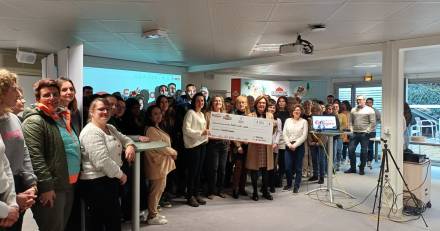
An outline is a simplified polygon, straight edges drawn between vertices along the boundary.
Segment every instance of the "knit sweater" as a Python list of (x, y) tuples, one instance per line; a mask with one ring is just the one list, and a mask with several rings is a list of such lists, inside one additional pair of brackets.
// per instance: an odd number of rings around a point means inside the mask
[(80, 137), (82, 160), (82, 168), (80, 176), (80, 179), (87, 180), (94, 179), (105, 176), (112, 178), (118, 178), (122, 177), (123, 173), (121, 169), (122, 163), (121, 154), (124, 147), (134, 144), (132, 140), (118, 131), (114, 126), (107, 124), (107, 127), (111, 134), (107, 134), (101, 129), (92, 123), (88, 123), (81, 132)]
[(353, 132), (366, 133), (373, 132), (376, 124), (376, 119), (375, 112), (372, 108), (368, 106), (365, 106), (361, 108), (360, 107), (356, 107), (351, 110), (350, 121), (351, 119), (350, 124)]
[(202, 135), (202, 133), (206, 128), (207, 127), (206, 120), (203, 113), (201, 112), (195, 112), (195, 111), (191, 109), (186, 114), (184, 118), (182, 130), (184, 143), (185, 148), (193, 148), (198, 146), (208, 141), (208, 136), (206, 135)]
[(76, 134), (73, 130), (69, 132), (66, 127), (65, 121), (61, 119), (56, 122), (61, 136), (63, 141), (65, 150), (68, 167), (69, 177), (69, 183), (72, 184), (76, 183), (79, 175), (81, 162), (80, 156), (81, 157), (80, 149), (79, 140)]
[(3, 138), (3, 141), (6, 147), (6, 155), (9, 161), (13, 176), (19, 176), (22, 181), (21, 182), (26, 189), (36, 184), (37, 179), (34, 173), (32, 165), (27, 147), (25, 143), (20, 120), (17, 116), (12, 113), (8, 113), (0, 117), (0, 133)]
[(285, 123), (284, 125), (283, 132), (283, 136), (286, 143), (286, 145), (294, 141), (293, 146), (295, 148), (303, 144), (307, 138), (308, 132), (308, 125), (307, 120), (300, 118), (296, 120), (292, 118), (288, 118)]
[(5, 146), (2, 139), (2, 137), (0, 134), (0, 218), (6, 218), (8, 214), (9, 210), (9, 206), (13, 206), (18, 208), (16, 201), (16, 197), (14, 185), (14, 181), (11, 169), (10, 170), (9, 162), (5, 154)]

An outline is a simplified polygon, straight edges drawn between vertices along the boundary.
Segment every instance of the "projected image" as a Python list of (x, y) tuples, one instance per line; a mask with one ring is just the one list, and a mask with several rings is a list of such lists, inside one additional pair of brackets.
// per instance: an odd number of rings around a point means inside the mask
[(100, 68), (88, 67), (84, 67), (84, 78), (83, 82), (84, 86), (89, 86), (93, 87), (94, 93), (107, 93), (111, 94), (115, 92), (119, 92), (123, 98), (135, 97), (141, 99), (144, 104), (151, 102), (159, 95), (163, 94), (169, 96), (174, 96), (177, 90), (181, 88), (181, 75), (156, 73), (122, 70)]

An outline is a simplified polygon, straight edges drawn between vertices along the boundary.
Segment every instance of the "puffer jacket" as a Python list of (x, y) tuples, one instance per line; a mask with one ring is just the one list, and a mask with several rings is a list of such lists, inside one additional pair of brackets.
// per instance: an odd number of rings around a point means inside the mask
[(26, 143), (28, 147), (34, 172), (38, 179), (37, 185), (40, 193), (47, 192), (53, 190), (58, 191), (62, 191), (70, 188), (67, 160), (63, 141), (60, 133), (55, 121), (38, 109), (27, 108), (23, 114), (24, 121), (23, 124), (23, 132)]

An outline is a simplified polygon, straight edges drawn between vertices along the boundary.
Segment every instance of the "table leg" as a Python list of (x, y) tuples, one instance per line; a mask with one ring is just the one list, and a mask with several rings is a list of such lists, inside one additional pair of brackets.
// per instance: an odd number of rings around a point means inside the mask
[(332, 185), (333, 175), (333, 136), (329, 136), (328, 139), (328, 153), (329, 157), (328, 161), (327, 178), (327, 186), (329, 193), (330, 198), (330, 202), (333, 203), (333, 194), (332, 190), (333, 184)]
[(378, 162), (378, 144), (379, 142), (378, 141), (374, 141), (374, 156), (375, 162)]
[(134, 177), (132, 182), (133, 186), (132, 199), (132, 230), (135, 231), (139, 231), (140, 229), (140, 154), (141, 153), (137, 152), (135, 157), (133, 173)]

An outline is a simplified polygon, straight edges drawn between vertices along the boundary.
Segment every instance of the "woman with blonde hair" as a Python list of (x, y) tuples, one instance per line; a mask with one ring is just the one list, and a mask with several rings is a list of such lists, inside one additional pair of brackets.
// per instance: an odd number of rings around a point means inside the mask
[[(206, 167), (207, 171), (208, 183), (208, 191), (207, 195), (208, 199), (213, 199), (215, 194), (216, 195), (224, 199), (226, 196), (223, 192), (223, 188), (225, 176), (225, 171), (228, 152), (228, 148), (229, 142), (225, 140), (216, 139), (210, 138), (207, 147)], [(222, 96), (216, 95), (211, 99), (210, 106), (210, 110), (205, 115), (207, 123), (207, 129), (209, 130), (210, 121), (212, 112), (216, 112), (225, 113), (225, 107), (224, 100)]]
[(92, 101), (89, 110), (89, 118), (90, 122), (83, 128), (80, 135), (82, 159), (82, 166), (80, 178), (81, 188), (87, 205), (90, 209), (91, 223), (92, 230), (121, 230), (121, 207), (119, 199), (120, 185), (124, 185), (127, 180), (127, 175), (121, 170), (122, 162), (121, 154), (123, 149), (125, 149), (125, 158), (130, 162), (134, 160), (135, 156), (135, 147), (132, 140), (118, 131), (113, 125), (108, 124), (110, 117), (110, 105), (107, 99), (103, 98), (97, 98)]
[[(262, 176), (262, 189), (263, 197), (269, 200), (274, 200), (268, 189), (268, 171), (272, 170), (274, 166), (273, 151), (273, 145), (271, 144), (267, 145), (250, 143), (248, 147), (247, 157), (246, 162), (246, 168), (250, 171), (253, 190), (252, 200), (257, 201), (259, 200), (257, 185), (258, 175), (259, 171)], [(269, 104), (268, 99), (264, 96), (260, 96), (255, 99), (254, 105), (254, 112), (247, 115), (249, 116), (263, 118), (270, 120), (273, 120), (273, 116), (272, 113), (268, 112), (268, 108)]]
[[(232, 162), (234, 163), (233, 175), (232, 184), (232, 190), (233, 188), (232, 194), (233, 198), (237, 199), (241, 195), (246, 196), (248, 195), (245, 189), (246, 179), (247, 175), (247, 171), (245, 167), (247, 152), (248, 144), (243, 142), (234, 141), (233, 144)], [(245, 96), (238, 96), (235, 101), (235, 108), (232, 114), (242, 115), (244, 116), (249, 114), (250, 112), (248, 105), (248, 98)]]
[(10, 227), (5, 230), (21, 230), (22, 221), (25, 210), (30, 207), (35, 203), (36, 195), (36, 178), (33, 172), (32, 166), (30, 162), (30, 157), (25, 144), (21, 127), (21, 123), (19, 119), (15, 114), (11, 113), (11, 108), (15, 106), (19, 95), (18, 87), (16, 83), (18, 77), (14, 74), (4, 69), (0, 71), (0, 230), (6, 227)]

